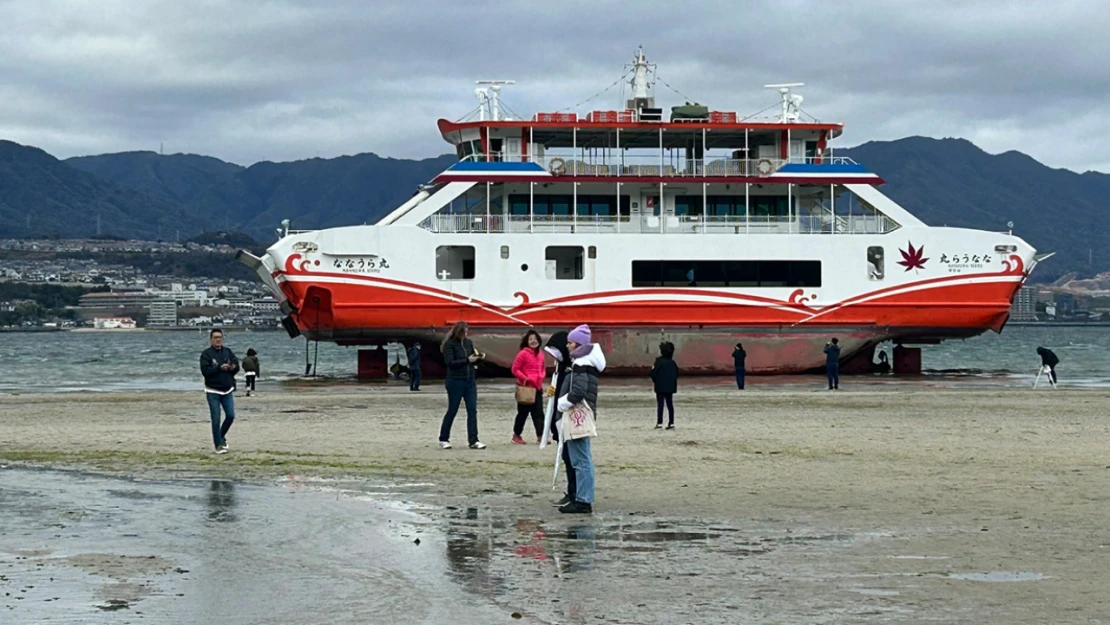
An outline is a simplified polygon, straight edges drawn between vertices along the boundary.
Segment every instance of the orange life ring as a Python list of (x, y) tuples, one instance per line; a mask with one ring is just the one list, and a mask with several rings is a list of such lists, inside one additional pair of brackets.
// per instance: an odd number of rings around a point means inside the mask
[(759, 174), (763, 176), (767, 176), (774, 172), (774, 166), (772, 162), (768, 159), (765, 158), (758, 161), (756, 168)]
[(549, 171), (556, 175), (562, 175), (565, 171), (565, 160), (559, 157), (557, 157), (552, 159), (549, 165)]

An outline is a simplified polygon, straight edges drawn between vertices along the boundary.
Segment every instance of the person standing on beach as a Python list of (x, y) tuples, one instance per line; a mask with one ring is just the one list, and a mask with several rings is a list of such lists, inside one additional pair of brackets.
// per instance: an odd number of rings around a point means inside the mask
[(420, 385), (422, 376), (421, 371), (421, 346), (419, 342), (414, 342), (407, 352), (408, 360), (410, 383), (410, 391), (420, 391)]
[(824, 352), (826, 355), (826, 367), (828, 382), (828, 390), (838, 390), (839, 386), (839, 370), (840, 348), (838, 344), (838, 339), (834, 337), (824, 348)]
[[(565, 413), (571, 411), (578, 402), (585, 402), (594, 414), (596, 423), (599, 373), (606, 367), (606, 360), (600, 345), (591, 343), (591, 329), (584, 324), (569, 332), (567, 345), (572, 361), (571, 373), (558, 391), (558, 411)], [(563, 442), (568, 449), (568, 454), (575, 470), (576, 484), (575, 500), (557, 508), (562, 513), (591, 513), (595, 494), (595, 474), (589, 437), (571, 439)], [(569, 432), (569, 428), (565, 428), (563, 432)]]
[(449, 439), (452, 425), (461, 403), (466, 402), (468, 442), (471, 449), (485, 449), (486, 445), (478, 440), (477, 408), (476, 363), (483, 358), (467, 336), (468, 324), (464, 321), (458, 321), (443, 342), (441, 347), (447, 370), (445, 384), (448, 395), (448, 408), (443, 418), (439, 438), (440, 449), (452, 449)]
[(674, 347), (673, 343), (664, 342), (659, 345), (660, 356), (656, 359), (650, 374), (652, 380), (657, 401), (657, 422), (655, 428), (659, 429), (663, 427), (663, 417), (664, 405), (666, 405), (669, 417), (666, 429), (674, 430), (674, 414), (673, 397), (677, 390), (679, 371), (677, 365), (673, 359)]
[(247, 389), (246, 396), (250, 397), (252, 394), (256, 394), (256, 379), (260, 374), (260, 365), (257, 357), (257, 353), (253, 348), (249, 348), (246, 356), (242, 362), (242, 368), (245, 373), (245, 384)]
[[(204, 350), (200, 356), (200, 369), (204, 379), (204, 386), (210, 413), (213, 440), (217, 454), (224, 454), (228, 452), (226, 435), (235, 419), (233, 396), (235, 388), (235, 375), (239, 369), (239, 362), (231, 350), (223, 345), (223, 333), (219, 328), (210, 331), (210, 347)], [(221, 406), (226, 417), (221, 426)]]
[(519, 351), (511, 366), (511, 372), (516, 379), (516, 393), (517, 412), (514, 424), (514, 432), (511, 442), (515, 444), (527, 444), (522, 436), (525, 424), (530, 414), (536, 432), (538, 444), (543, 435), (543, 399), (541, 395), (546, 372), (541, 337), (535, 330), (529, 330), (522, 338)]
[(737, 343), (732, 354), (734, 361), (734, 366), (737, 385), (739, 390), (744, 390), (745, 386), (746, 360), (746, 353), (741, 343)]
[[(550, 384), (544, 395), (553, 399), (567, 377), (571, 368), (571, 359), (567, 345), (568, 332), (560, 330), (551, 335), (544, 350), (555, 360), (555, 365)], [(561, 459), (567, 475), (567, 489), (563, 497), (554, 504), (557, 506), (562, 506), (575, 501), (577, 485), (575, 471), (569, 455), (569, 449), (564, 443), (561, 447)], [(562, 414), (557, 408), (557, 400), (552, 400), (547, 407), (553, 412), (551, 422), (553, 440), (559, 440), (559, 430)]]
[(1042, 367), (1047, 367), (1049, 370), (1049, 376), (1053, 385), (1057, 384), (1056, 366), (1060, 362), (1058, 357), (1050, 350), (1044, 347), (1037, 347), (1036, 352), (1041, 357)]

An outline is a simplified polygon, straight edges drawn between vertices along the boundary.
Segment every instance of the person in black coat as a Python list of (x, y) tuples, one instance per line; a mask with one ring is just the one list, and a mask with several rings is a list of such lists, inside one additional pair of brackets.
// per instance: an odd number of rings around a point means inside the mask
[(421, 369), (421, 346), (419, 342), (414, 342), (407, 352), (410, 382), (410, 391), (420, 391), (420, 385), (422, 376)]
[[(212, 435), (216, 453), (223, 454), (229, 452), (226, 436), (235, 418), (234, 400), (233, 396), (235, 389), (235, 375), (240, 369), (239, 361), (229, 348), (223, 345), (223, 332), (219, 329), (212, 329), (210, 333), (210, 346), (200, 354), (199, 367), (204, 379), (204, 389), (210, 413)], [(221, 407), (225, 417), (221, 425)]]
[(741, 343), (737, 343), (732, 354), (734, 361), (734, 366), (737, 385), (739, 390), (743, 390), (745, 386), (746, 360), (746, 353)]
[[(555, 361), (555, 366), (550, 385), (547, 389), (545, 395), (553, 398), (571, 370), (571, 357), (567, 347), (568, 331), (557, 331), (550, 336), (545, 347), (545, 352), (552, 356)], [(563, 506), (576, 501), (576, 473), (570, 458), (568, 446), (564, 444), (561, 449), (561, 459), (567, 475), (567, 489), (562, 498), (555, 503), (556, 506)], [(552, 433), (552, 440), (558, 441), (559, 422), (563, 414), (557, 410), (556, 401), (551, 401), (547, 407), (552, 413), (551, 429)]]
[(469, 325), (463, 321), (458, 321), (454, 326), (442, 344), (442, 350), (447, 370), (445, 384), (448, 395), (448, 408), (443, 418), (439, 438), (439, 444), (442, 449), (452, 449), (449, 440), (452, 425), (461, 403), (466, 402), (468, 443), (471, 449), (485, 449), (486, 445), (478, 440), (477, 407), (476, 363), (484, 357), (476, 349), (467, 335)]
[(839, 386), (839, 363), (841, 348), (839, 347), (837, 338), (832, 338), (830, 342), (824, 347), (824, 352), (826, 356), (826, 367), (829, 390), (838, 390)]
[(674, 429), (674, 418), (673, 395), (677, 392), (677, 388), (679, 371), (677, 365), (673, 359), (674, 345), (669, 342), (664, 342), (659, 345), (660, 355), (656, 360), (650, 374), (652, 379), (657, 400), (657, 420), (656, 429), (662, 428), (663, 410), (666, 404), (669, 418), (666, 430)]
[(1058, 357), (1049, 349), (1042, 347), (1038, 347), (1036, 350), (1037, 354), (1041, 357), (1042, 367), (1048, 366), (1049, 370), (1049, 375), (1053, 384), (1055, 385), (1057, 381), (1057, 377), (1055, 367), (1060, 362)]

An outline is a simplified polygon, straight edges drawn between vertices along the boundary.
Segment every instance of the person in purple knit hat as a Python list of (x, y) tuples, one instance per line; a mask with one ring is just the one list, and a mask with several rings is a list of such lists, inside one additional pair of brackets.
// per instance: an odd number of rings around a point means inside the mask
[[(567, 346), (571, 360), (571, 373), (560, 385), (557, 408), (561, 412), (571, 411), (575, 404), (584, 401), (597, 416), (598, 376), (606, 365), (605, 357), (599, 345), (592, 342), (591, 330), (588, 325), (580, 325), (567, 335)], [(576, 480), (575, 499), (560, 507), (559, 512), (586, 514), (592, 513), (595, 491), (595, 475), (589, 437), (564, 441), (574, 471)]]

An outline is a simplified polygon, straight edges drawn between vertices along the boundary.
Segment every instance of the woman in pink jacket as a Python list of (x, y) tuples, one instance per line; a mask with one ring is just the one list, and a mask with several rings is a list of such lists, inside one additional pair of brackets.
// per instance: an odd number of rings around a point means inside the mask
[(538, 442), (543, 433), (544, 417), (542, 407), (543, 394), (542, 390), (546, 373), (544, 357), (541, 350), (542, 342), (538, 333), (530, 329), (521, 340), (520, 349), (511, 366), (511, 371), (516, 379), (517, 386), (534, 390), (531, 402), (522, 403), (520, 393), (529, 394), (518, 389), (517, 410), (512, 441), (516, 444), (527, 444), (521, 435), (527, 418), (530, 413), (534, 425)]

